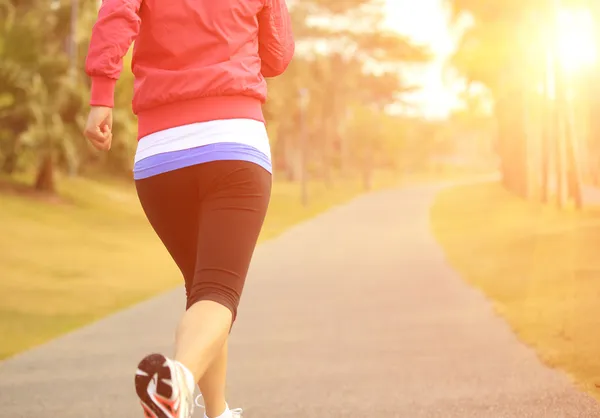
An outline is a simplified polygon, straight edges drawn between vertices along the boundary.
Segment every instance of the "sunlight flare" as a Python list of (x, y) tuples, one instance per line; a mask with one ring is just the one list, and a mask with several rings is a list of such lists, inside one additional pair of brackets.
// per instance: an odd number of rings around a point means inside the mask
[(560, 12), (558, 22), (557, 44), (559, 59), (567, 72), (572, 73), (586, 69), (594, 65), (598, 61), (594, 22), (592, 16), (588, 11), (580, 9), (565, 9)]

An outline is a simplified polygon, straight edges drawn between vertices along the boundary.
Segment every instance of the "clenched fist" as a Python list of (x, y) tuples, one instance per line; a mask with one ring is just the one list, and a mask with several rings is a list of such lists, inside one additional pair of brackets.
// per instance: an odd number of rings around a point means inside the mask
[(84, 134), (86, 137), (95, 148), (102, 151), (106, 151), (110, 150), (112, 141), (112, 125), (113, 121), (112, 116), (112, 108), (99, 106), (95, 106), (91, 108), (86, 124)]

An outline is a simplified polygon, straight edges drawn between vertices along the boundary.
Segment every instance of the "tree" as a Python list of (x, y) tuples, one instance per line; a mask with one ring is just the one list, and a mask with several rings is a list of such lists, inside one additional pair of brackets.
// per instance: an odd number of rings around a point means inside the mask
[[(68, 84), (65, 78), (68, 63), (64, 54), (62, 42), (65, 38), (65, 22), (68, 18), (63, 7), (52, 2), (30, 0), (26, 2), (5, 0), (0, 7), (0, 89), (3, 93), (2, 107), (0, 107), (0, 125), (4, 127), (0, 133), (3, 171), (10, 174), (18, 168), (20, 160), (31, 156), (38, 164), (35, 186), (39, 191), (54, 192), (54, 167), (57, 157), (67, 161), (75, 157), (67, 134), (70, 130), (65, 125), (63, 117), (69, 117), (70, 108), (76, 98), (76, 88)], [(66, 123), (75, 122), (74, 117)]]
[[(501, 2), (465, 0), (451, 0), (457, 15), (467, 12), (473, 17), (474, 25), (467, 30), (453, 60), (454, 66), (472, 82), (477, 82), (486, 86), (492, 94), (497, 122), (497, 149), (500, 157), (503, 182), (508, 189), (524, 197), (545, 200), (549, 194), (550, 178), (557, 185), (555, 190), (559, 205), (564, 206), (567, 197), (573, 198), (577, 205), (582, 204), (579, 175), (580, 167), (573, 148), (573, 138), (569, 129), (571, 123), (564, 76), (561, 66), (557, 59), (556, 46), (547, 44), (558, 33), (556, 1), (552, 0), (539, 0), (528, 2), (507, 1)], [(585, 0), (570, 0), (569, 5), (583, 5)], [(568, 194), (563, 194), (563, 185), (568, 175)]]
[[(285, 76), (269, 82), (270, 93), (266, 111), (272, 127), (271, 134), (277, 167), (285, 171), (290, 179), (300, 178), (301, 132), (307, 132), (308, 141), (313, 170), (312, 176), (320, 178), (329, 185), (333, 184), (334, 172), (351, 173), (349, 166), (350, 156), (354, 151), (343, 133), (349, 131), (343, 125), (350, 122), (351, 109), (376, 105), (378, 112), (383, 112), (386, 105), (393, 102), (407, 88), (401, 81), (398, 69), (403, 63), (428, 60), (428, 54), (401, 36), (383, 29), (383, 3), (378, 0), (354, 0), (346, 2), (319, 0), (306, 0), (295, 4), (291, 9), (299, 51)], [(306, 127), (298, 126), (302, 114), (299, 105), (299, 91), (307, 88), (310, 98), (306, 112)], [(374, 66), (381, 74), (373, 74)]]
[[(427, 53), (404, 38), (383, 28), (382, 0), (304, 0), (290, 3), (299, 52), (284, 76), (269, 81), (269, 98), (264, 110), (272, 146), (272, 156), (276, 172), (283, 172), (291, 180), (300, 180), (306, 167), (312, 177), (332, 185), (339, 174), (351, 176), (357, 166), (370, 177), (375, 165), (366, 161), (380, 161), (379, 144), (391, 144), (395, 139), (386, 132), (371, 132), (368, 125), (357, 128), (357, 122), (371, 123), (366, 115), (370, 112), (378, 123), (389, 123), (384, 109), (411, 88), (402, 81), (399, 70), (405, 62), (421, 62), (428, 59)], [(130, 70), (131, 53), (126, 56), (123, 73), (116, 87), (113, 147), (110, 153), (97, 153), (82, 139), (81, 132), (88, 108), (89, 81), (83, 69), (91, 27), (97, 18), (97, 0), (79, 1), (77, 38), (71, 39), (71, 9), (69, 0), (0, 0), (0, 169), (10, 174), (18, 170), (36, 170), (35, 188), (52, 192), (55, 187), (55, 170), (62, 170), (74, 175), (100, 170), (129, 176), (136, 147), (136, 122), (131, 110), (133, 76)], [(74, 40), (77, 49), (75, 67), (69, 61), (68, 46)], [(350, 139), (354, 128), (370, 134)], [(363, 150), (372, 151), (373, 160), (359, 158)], [(301, 106), (300, 91), (308, 91), (306, 106)]]

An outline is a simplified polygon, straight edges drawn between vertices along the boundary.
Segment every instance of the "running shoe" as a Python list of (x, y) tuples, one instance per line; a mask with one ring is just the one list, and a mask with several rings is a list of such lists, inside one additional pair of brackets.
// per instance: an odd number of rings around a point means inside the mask
[(192, 383), (187, 382), (185, 371), (180, 363), (171, 360), (160, 354), (152, 354), (147, 356), (139, 363), (135, 378), (136, 391), (139, 398), (146, 418), (191, 418), (194, 410), (193, 394), (195, 387)]
[[(226, 416), (228, 418), (242, 418), (243, 409), (239, 408), (234, 408), (236, 409), (229, 409), (230, 415)], [(203, 404), (201, 403), (202, 395), (203, 394), (201, 394), (196, 397), (195, 402), (196, 406), (197, 406), (203, 409), (205, 408)]]

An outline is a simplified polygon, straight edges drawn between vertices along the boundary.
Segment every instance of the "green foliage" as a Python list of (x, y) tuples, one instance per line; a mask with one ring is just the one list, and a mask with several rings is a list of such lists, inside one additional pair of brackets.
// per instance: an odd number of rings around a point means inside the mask
[[(405, 62), (422, 62), (428, 59), (428, 53), (397, 34), (382, 29), (383, 11), (381, 0), (355, 0), (342, 2), (327, 0), (304, 0), (290, 3), (295, 35), (299, 46), (297, 55), (284, 76), (269, 81), (269, 100), (264, 109), (272, 142), (274, 162), (293, 178), (303, 138), (309, 143), (314, 177), (334, 169), (362, 163), (365, 150), (390, 157), (389, 144), (403, 142), (401, 137), (385, 137), (386, 133), (372, 129), (372, 124), (389, 126), (395, 119), (382, 112), (386, 105), (395, 102), (403, 92), (410, 90), (399, 76), (398, 66)], [(96, 1), (79, 1), (76, 73), (69, 73), (70, 1), (18, 0), (0, 0), (0, 170), (9, 173), (39, 167), (38, 178), (46, 170), (60, 169), (75, 174), (99, 170), (115, 174), (129, 175), (135, 151), (136, 121), (131, 109), (134, 79), (130, 70), (131, 52), (125, 57), (125, 68), (117, 85), (114, 118), (114, 143), (110, 153), (95, 153), (83, 139), (81, 133), (88, 109), (89, 82), (83, 70), (83, 61), (89, 41), (90, 29), (97, 17)], [(300, 100), (300, 90), (308, 91), (308, 102), (303, 106)], [(375, 73), (367, 69), (376, 67), (386, 71)], [(326, 53), (317, 53), (318, 47), (325, 47)]]

